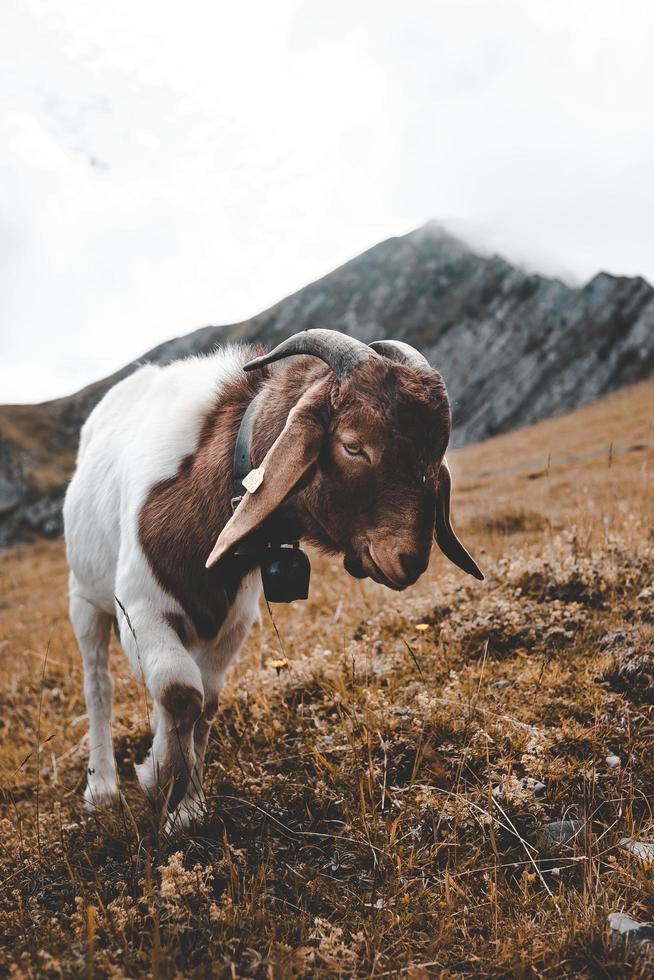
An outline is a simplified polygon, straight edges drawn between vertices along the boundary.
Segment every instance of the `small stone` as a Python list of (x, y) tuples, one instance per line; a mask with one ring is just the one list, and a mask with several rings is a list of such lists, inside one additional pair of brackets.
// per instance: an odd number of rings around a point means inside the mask
[(561, 627), (551, 627), (546, 633), (544, 639), (547, 648), (552, 650), (561, 649), (568, 645), (575, 635), (572, 632)]
[(502, 679), (490, 684), (491, 688), (500, 690), (505, 689), (512, 686), (513, 682), (507, 679)]
[(533, 792), (535, 796), (539, 796), (543, 794), (546, 789), (546, 785), (542, 782), (536, 782), (533, 788)]
[(570, 819), (571, 820), (555, 821), (544, 826), (537, 835), (536, 843), (540, 850), (553, 853), (582, 847), (585, 839), (585, 824), (584, 820)]
[(607, 652), (613, 652), (617, 649), (623, 648), (629, 639), (629, 633), (624, 630), (617, 629), (611, 630), (604, 634), (599, 640), (599, 644), (602, 649)]
[(609, 768), (617, 768), (621, 766), (621, 760), (619, 756), (611, 754), (606, 757), (605, 762)]
[(627, 948), (638, 947), (649, 956), (654, 955), (654, 923), (640, 923), (627, 914), (619, 912), (609, 913), (608, 921), (613, 945), (623, 942)]
[(624, 838), (619, 841), (619, 847), (631, 853), (644, 862), (649, 863), (654, 862), (654, 843), (643, 841), (635, 841), (629, 838)]

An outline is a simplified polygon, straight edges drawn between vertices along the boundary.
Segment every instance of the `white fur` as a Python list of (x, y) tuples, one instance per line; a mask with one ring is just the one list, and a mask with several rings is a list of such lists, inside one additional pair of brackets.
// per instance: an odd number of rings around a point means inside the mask
[(90, 755), (85, 799), (89, 807), (111, 804), (119, 795), (111, 735), (111, 683), (107, 651), (112, 618), (117, 618), (122, 646), (136, 672), (155, 699), (153, 748), (137, 772), (143, 788), (152, 795), (171, 791), (159, 785), (162, 776), (186, 780), (189, 789), (174, 818), (183, 824), (202, 810), (201, 781), (210, 721), (204, 712), (190, 731), (181, 731), (160, 702), (160, 693), (172, 682), (200, 691), (205, 703), (216, 702), (229, 661), (235, 656), (257, 615), (261, 585), (258, 571), (246, 577), (217, 637), (187, 652), (165, 618), (168, 613), (184, 613), (175, 599), (160, 587), (141, 548), (138, 532), (139, 511), (153, 485), (175, 474), (182, 459), (196, 449), (202, 422), (224, 385), (239, 374), (246, 357), (238, 347), (230, 347), (207, 357), (189, 358), (162, 368), (146, 364), (110, 390), (92, 412), (82, 430), (76, 470), (65, 498), (64, 515), (67, 555), (70, 568), (70, 615), (84, 662), (86, 700), (89, 717)]

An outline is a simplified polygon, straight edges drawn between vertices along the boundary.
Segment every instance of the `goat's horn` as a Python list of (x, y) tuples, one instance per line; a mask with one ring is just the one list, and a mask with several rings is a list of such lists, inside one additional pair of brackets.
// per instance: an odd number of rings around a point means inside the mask
[(331, 329), (310, 329), (294, 335), (282, 342), (268, 353), (255, 358), (244, 365), (244, 370), (251, 371), (278, 360), (293, 355), (313, 355), (325, 361), (339, 380), (345, 379), (361, 363), (369, 358), (378, 356), (365, 344), (352, 337)]
[(425, 357), (413, 347), (405, 342), (394, 340), (383, 340), (370, 343), (370, 348), (393, 361), (418, 369), (430, 369), (431, 366)]

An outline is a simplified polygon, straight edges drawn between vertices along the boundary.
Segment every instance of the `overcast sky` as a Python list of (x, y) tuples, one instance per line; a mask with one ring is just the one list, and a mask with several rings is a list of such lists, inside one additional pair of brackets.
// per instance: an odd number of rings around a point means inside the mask
[(0, 402), (40, 400), (70, 392), (118, 367), (157, 343), (202, 325), (245, 319), (373, 244), (435, 218), (533, 268), (582, 280), (599, 269), (654, 278), (654, 3), (637, 0), (492, 0), (280, 0), (242, 3), (199, 0), (2, 0), (0, 7)]

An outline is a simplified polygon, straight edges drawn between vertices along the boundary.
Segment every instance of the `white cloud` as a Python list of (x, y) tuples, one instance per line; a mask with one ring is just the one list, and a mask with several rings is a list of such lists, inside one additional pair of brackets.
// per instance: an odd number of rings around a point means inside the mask
[(513, 0), (393, 3), (388, 0), (232, 3), (74, 0), (5, 0), (0, 15), (0, 401), (41, 399), (64, 393), (114, 369), (161, 340), (205, 324), (245, 318), (374, 242), (435, 217), (449, 219), (514, 258), (584, 279), (599, 268), (654, 278), (654, 129), (651, 116), (650, 51), (654, 9), (639, 0), (558, 0), (543, 6)]

